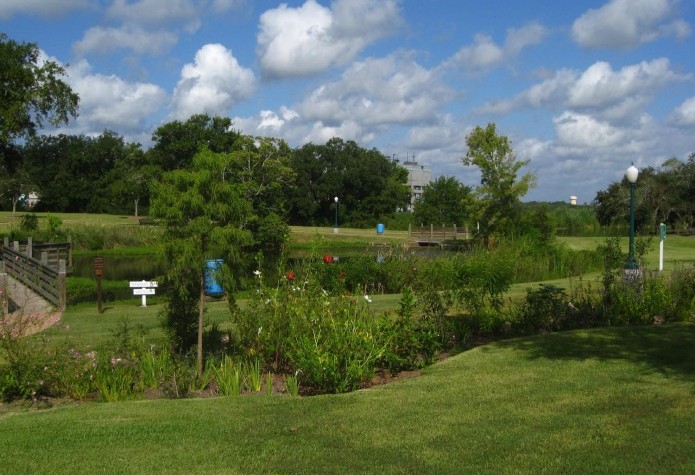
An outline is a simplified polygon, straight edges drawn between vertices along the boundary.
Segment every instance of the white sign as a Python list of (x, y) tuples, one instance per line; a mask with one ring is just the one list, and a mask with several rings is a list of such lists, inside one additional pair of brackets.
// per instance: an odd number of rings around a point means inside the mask
[(146, 281), (142, 280), (144, 281), (130, 281), (130, 288), (157, 288), (159, 284), (155, 281)]
[(133, 294), (136, 295), (155, 295), (156, 289), (152, 288), (140, 288), (138, 289), (133, 289)]
[(158, 284), (156, 281), (146, 281), (130, 281), (129, 284), (130, 288), (133, 288), (133, 295), (141, 295), (141, 302), (143, 307), (147, 307), (147, 300), (146, 302), (147, 295), (155, 295)]

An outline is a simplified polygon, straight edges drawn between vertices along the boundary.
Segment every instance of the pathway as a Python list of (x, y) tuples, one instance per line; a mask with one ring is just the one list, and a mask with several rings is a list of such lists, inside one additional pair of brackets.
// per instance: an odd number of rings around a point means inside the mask
[(11, 300), (16, 304), (17, 309), (6, 317), (15, 324), (20, 324), (23, 328), (22, 333), (27, 334), (36, 333), (60, 322), (62, 312), (19, 281), (7, 275), (7, 292)]

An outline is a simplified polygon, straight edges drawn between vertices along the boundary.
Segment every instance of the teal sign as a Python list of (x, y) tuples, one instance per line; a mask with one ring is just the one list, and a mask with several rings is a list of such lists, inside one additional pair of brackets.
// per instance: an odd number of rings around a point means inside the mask
[(661, 223), (660, 226), (660, 238), (662, 241), (666, 239), (666, 225), (663, 223)]

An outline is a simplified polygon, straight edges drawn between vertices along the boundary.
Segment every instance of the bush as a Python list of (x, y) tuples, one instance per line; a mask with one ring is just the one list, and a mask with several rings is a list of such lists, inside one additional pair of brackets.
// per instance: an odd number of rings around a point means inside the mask
[(668, 286), (671, 294), (670, 305), (668, 311), (666, 312), (669, 319), (678, 321), (687, 319), (695, 316), (695, 265), (688, 268), (679, 268), (673, 271), (670, 277)]
[(565, 290), (556, 286), (548, 284), (540, 284), (539, 289), (528, 289), (525, 303), (522, 307), (519, 320), (517, 324), (521, 333), (551, 332), (566, 329), (571, 327), (570, 321), (570, 309), (569, 300)]
[[(67, 280), (67, 304), (71, 305), (90, 302), (96, 302), (97, 298), (97, 285), (95, 279), (83, 277), (69, 277)], [(132, 289), (130, 289), (128, 281), (118, 281), (102, 280), (102, 297), (104, 302), (108, 302), (118, 300), (125, 300), (133, 298)]]

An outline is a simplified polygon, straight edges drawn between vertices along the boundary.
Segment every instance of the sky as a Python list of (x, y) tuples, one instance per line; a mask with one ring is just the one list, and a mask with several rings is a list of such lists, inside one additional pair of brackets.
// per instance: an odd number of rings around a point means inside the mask
[(376, 148), (390, 157), (431, 167), (433, 177), (452, 176), (473, 187), (480, 181), (477, 168), (462, 165), (467, 135), (476, 127), (495, 122), (498, 132), (510, 138), (517, 159), (530, 161), (521, 171), (536, 174), (537, 184), (524, 200), (566, 201), (576, 194), (580, 203), (591, 203), (599, 190), (620, 179), (629, 165), (658, 167), (669, 157), (685, 160), (695, 149), (695, 0), (499, 0), (492, 2), (453, 0), (311, 0), (281, 2), (265, 0), (0, 0), (0, 30), (16, 41), (37, 43), (45, 56), (67, 67), (66, 81), (80, 97), (79, 117), (53, 133), (97, 135), (107, 129), (149, 148), (153, 131), (164, 123), (202, 113), (233, 118), (234, 128), (247, 134), (283, 138), (294, 148), (310, 142), (321, 145), (334, 136), (356, 141), (361, 147)]

